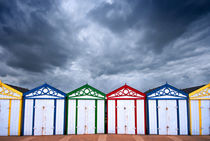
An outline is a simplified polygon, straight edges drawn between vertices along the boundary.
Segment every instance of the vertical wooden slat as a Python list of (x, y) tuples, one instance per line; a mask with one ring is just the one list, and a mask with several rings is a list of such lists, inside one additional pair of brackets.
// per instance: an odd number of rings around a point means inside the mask
[(137, 134), (137, 100), (135, 98), (134, 103), (134, 109), (135, 111), (134, 110), (135, 118), (135, 134)]
[(11, 121), (10, 123), (11, 117), (11, 98), (9, 101), (9, 110), (8, 123), (8, 137), (10, 134), (10, 127)]
[(201, 100), (200, 99), (198, 100), (199, 104), (199, 132), (201, 136), (202, 134), (202, 120), (201, 107)]
[(118, 129), (117, 120), (117, 100), (115, 100), (115, 134), (117, 134), (117, 127)]

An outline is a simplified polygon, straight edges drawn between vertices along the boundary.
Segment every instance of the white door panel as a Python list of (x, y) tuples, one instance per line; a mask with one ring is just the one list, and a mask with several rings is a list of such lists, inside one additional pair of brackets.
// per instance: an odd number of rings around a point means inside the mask
[(167, 111), (166, 113), (167, 101), (165, 100), (158, 100), (158, 116), (159, 122), (158, 120), (159, 126), (159, 134), (162, 135), (167, 135)]
[(178, 128), (177, 125), (177, 107), (176, 100), (167, 100), (167, 108), (168, 106), (167, 115), (167, 124), (169, 128), (168, 127), (168, 131), (167, 134), (170, 135), (177, 135)]
[(86, 104), (87, 110), (86, 114), (88, 115), (86, 115), (87, 119), (86, 121), (87, 129), (87, 133), (85, 134), (94, 134), (95, 132), (95, 100), (86, 100)]
[(106, 101), (108, 102), (108, 108), (107, 106), (108, 110), (108, 133), (115, 133), (115, 100), (110, 100)]
[(53, 135), (53, 131), (54, 127), (53, 128), (54, 118), (54, 100), (36, 100), (35, 104), (35, 108), (34, 129), (34, 135)]
[(10, 135), (18, 135), (19, 124), (19, 120), (22, 120), (20, 119), (19, 119), (20, 105), (20, 100), (11, 100), (11, 113), (10, 128)]
[(129, 118), (125, 116), (127, 116), (126, 109), (124, 112), (124, 104), (122, 100), (120, 101), (121, 100), (117, 100), (117, 133), (120, 134), (126, 134), (127, 130), (127, 125), (126, 118)]
[(192, 135), (199, 135), (199, 127), (200, 129), (199, 124), (199, 107), (198, 100), (191, 100), (191, 129)]
[(201, 125), (202, 129), (202, 135), (210, 135), (210, 100), (201, 100), (201, 113), (202, 119), (201, 118), (202, 127)]
[(46, 128), (46, 135), (53, 135), (54, 125), (54, 111), (55, 109), (54, 104), (54, 100), (47, 100), (48, 104), (47, 103), (46, 116), (46, 124), (44, 128)]
[(77, 132), (79, 134), (94, 134), (95, 132), (95, 100), (78, 100), (78, 123), (77, 121), (78, 125)]
[(118, 128), (118, 134), (135, 134), (135, 117), (134, 108), (135, 110), (134, 104), (134, 100), (117, 100), (117, 120), (118, 124), (117, 122)]
[(0, 136), (7, 136), (8, 134), (8, 124), (9, 110), (9, 100), (0, 100), (0, 123), (1, 121), (0, 126)]
[(157, 134), (157, 116), (156, 107), (157, 109), (156, 104), (156, 100), (148, 100), (149, 104), (148, 102), (149, 106), (149, 110), (148, 108), (149, 116), (149, 122), (148, 120), (149, 124), (149, 133), (152, 134)]
[(77, 134), (85, 134), (87, 131), (86, 125), (86, 121), (84, 120), (87, 120), (86, 114), (87, 110), (85, 110), (85, 106), (87, 108), (85, 104), (85, 100), (78, 100), (78, 107), (77, 111), (78, 109), (78, 113), (77, 118), (78, 116), (77, 123)]
[(176, 135), (177, 133), (178, 128), (177, 127), (177, 111), (176, 100), (158, 100), (158, 106), (159, 122), (159, 134), (162, 135)]

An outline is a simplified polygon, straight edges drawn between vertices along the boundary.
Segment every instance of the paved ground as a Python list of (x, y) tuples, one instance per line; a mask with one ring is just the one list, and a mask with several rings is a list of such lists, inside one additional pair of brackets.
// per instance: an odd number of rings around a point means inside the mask
[(137, 135), (67, 135), (59, 136), (61, 135), (58, 135), (54, 136), (26, 136), (14, 137), (16, 136), (8, 137), (0, 137), (0, 141), (210, 141), (210, 136), (174, 136), (148, 135), (143, 136)]

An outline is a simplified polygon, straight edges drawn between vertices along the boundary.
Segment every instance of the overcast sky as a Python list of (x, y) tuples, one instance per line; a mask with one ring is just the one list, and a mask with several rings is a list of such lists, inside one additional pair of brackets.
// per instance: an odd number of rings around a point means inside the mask
[(151, 88), (159, 86), (166, 82), (178, 88), (183, 88), (210, 83), (210, 0), (160, 0), (162, 1), (152, 0), (54, 0), (0, 0), (0, 78), (3, 82), (31, 89), (45, 83), (45, 82), (65, 92), (68, 92), (81, 86), (87, 83), (106, 93), (115, 89), (126, 83), (131, 86), (143, 92)]

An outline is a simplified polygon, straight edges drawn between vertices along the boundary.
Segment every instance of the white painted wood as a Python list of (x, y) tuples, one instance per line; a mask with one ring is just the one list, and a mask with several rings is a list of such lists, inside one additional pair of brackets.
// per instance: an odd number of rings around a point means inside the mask
[(144, 108), (144, 100), (137, 100), (136, 107), (137, 105), (137, 134), (145, 134), (145, 116), (144, 113), (145, 115)]
[(188, 135), (188, 125), (187, 110), (187, 103), (186, 102), (188, 101), (184, 100), (179, 100), (179, 121), (180, 125), (179, 123), (180, 127), (180, 135)]
[(118, 128), (118, 134), (135, 134), (135, 117), (134, 108), (135, 110), (134, 104), (134, 100), (117, 100), (117, 120), (118, 124), (117, 122)]
[(108, 108), (107, 106), (108, 110), (108, 133), (115, 133), (115, 100), (107, 100), (108, 104)]
[(68, 106), (69, 104), (68, 111), (68, 120), (67, 118), (68, 122), (68, 134), (75, 134), (75, 129), (76, 115), (76, 100), (68, 100)]
[(64, 131), (63, 127), (64, 129), (64, 107), (65, 107), (64, 103), (64, 99), (57, 99), (56, 102), (56, 128), (55, 132), (56, 130), (55, 134), (57, 135), (61, 135), (65, 133), (62, 132)]
[(36, 99), (35, 105), (35, 109), (34, 128), (34, 135), (53, 135), (53, 131), (54, 115), (54, 102), (53, 98), (52, 100), (46, 99), (48, 100), (40, 99)]
[(202, 129), (202, 135), (210, 135), (210, 100), (201, 100), (201, 119), (202, 123), (201, 121)]
[(168, 127), (169, 127), (167, 133), (167, 135), (176, 135), (178, 134), (177, 119), (177, 107), (176, 100), (167, 100), (167, 108), (168, 106), (167, 115), (167, 119), (166, 119)]
[(199, 135), (199, 127), (200, 129), (199, 124), (199, 107), (198, 100), (191, 100), (191, 129), (192, 135)]
[(84, 106), (86, 106), (85, 101), (86, 100), (78, 100), (78, 113), (77, 118), (78, 116), (77, 122), (78, 120), (77, 125), (77, 134), (83, 134), (87, 133), (87, 124), (86, 126), (87, 121), (86, 123), (87, 117), (87, 107)]
[(24, 122), (24, 135), (32, 135), (32, 125), (33, 111), (33, 100), (31, 99), (26, 99), (25, 102), (25, 107)]
[(11, 113), (10, 128), (10, 135), (16, 135), (16, 136), (18, 135), (19, 121), (20, 120), (22, 119), (19, 119), (20, 105), (20, 100), (11, 100)]
[(86, 121), (87, 129), (87, 133), (85, 134), (95, 134), (95, 100), (86, 100), (86, 107), (89, 107), (87, 108), (86, 117), (88, 119), (84, 121)]
[(177, 135), (178, 128), (177, 127), (177, 111), (176, 100), (158, 100), (158, 106), (159, 122), (159, 134), (162, 135)]
[(167, 135), (167, 127), (166, 129), (167, 125), (167, 112), (166, 114), (167, 101), (165, 100), (158, 100), (158, 116), (159, 122), (158, 120), (159, 126), (159, 134), (162, 135)]
[(8, 134), (8, 123), (9, 109), (9, 100), (0, 100), (0, 136), (7, 136)]
[(126, 112), (128, 115), (127, 114), (128, 118), (128, 122), (127, 120), (128, 126), (128, 134), (135, 134), (135, 109), (134, 100), (129, 100), (126, 102), (126, 106), (129, 108), (126, 108), (127, 112)]
[(156, 104), (156, 100), (148, 100), (149, 108), (148, 110), (149, 114), (149, 134), (157, 134), (157, 116), (156, 107), (157, 109)]
[(77, 125), (78, 123), (77, 130), (77, 134), (94, 134), (95, 132), (95, 100), (78, 100), (78, 120)]
[(98, 101), (97, 108), (97, 133), (104, 133), (104, 125), (105, 127), (104, 123), (105, 119), (103, 118), (105, 117), (104, 114), (104, 107), (105, 103), (104, 102), (106, 101), (102, 100), (98, 100), (97, 103)]

